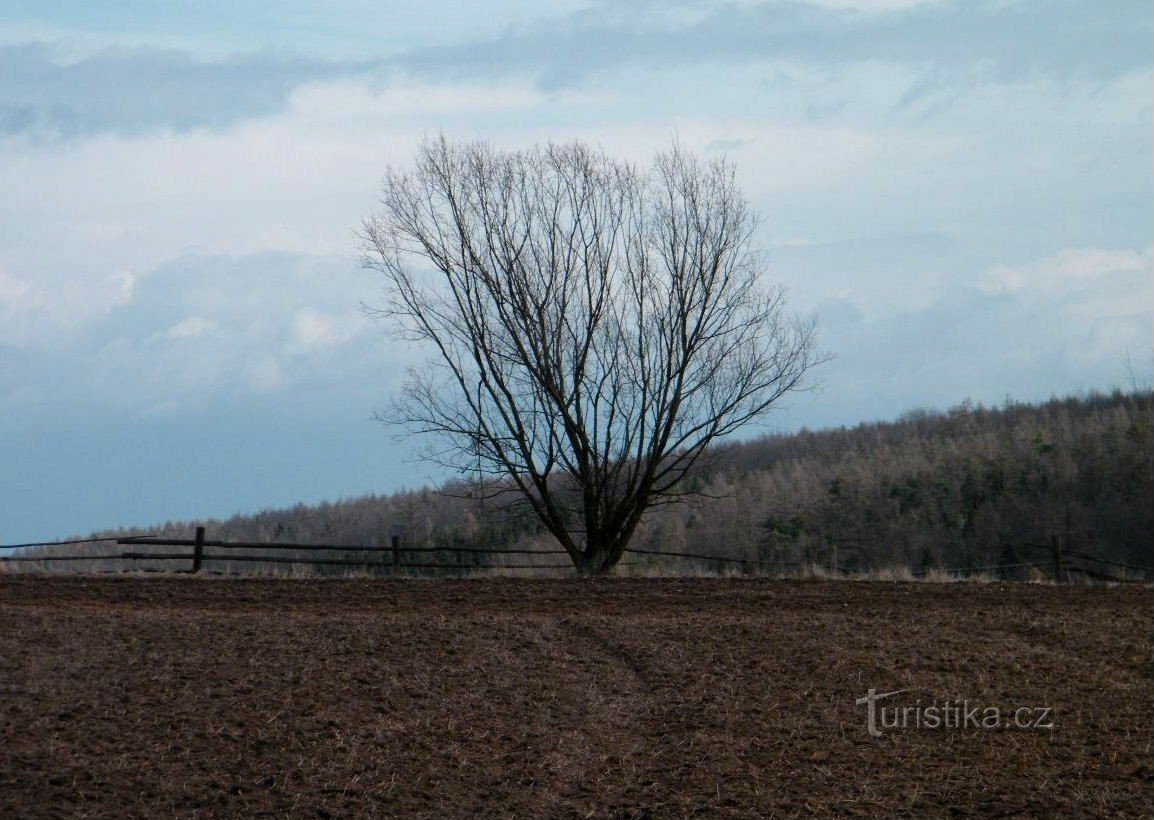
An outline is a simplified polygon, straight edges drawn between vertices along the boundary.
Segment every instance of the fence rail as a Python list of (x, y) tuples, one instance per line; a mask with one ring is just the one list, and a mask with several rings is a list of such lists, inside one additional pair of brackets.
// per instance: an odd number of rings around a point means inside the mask
[[(468, 565), (406, 560), (409, 555), (568, 556), (564, 549), (490, 548), (446, 546), (404, 546), (399, 536), (391, 535), (389, 545), (366, 545), (278, 542), (232, 541), (205, 538), (205, 527), (197, 527), (192, 539), (167, 538), (151, 535), (81, 539), (8, 545), (0, 545), (0, 550), (25, 549), (83, 544), (110, 543), (130, 547), (191, 547), (190, 551), (176, 552), (127, 551), (109, 554), (34, 554), (0, 555), (0, 564), (87, 561), (172, 561), (191, 562), (185, 572), (199, 573), (207, 562), (330, 566), (382, 570), (396, 576), (406, 570), (442, 570), (453, 572), (468, 570), (574, 569), (572, 563), (508, 563), (485, 565)], [(1013, 546), (1048, 551), (1048, 561), (1017, 561), (986, 566), (910, 571), (915, 578), (935, 572), (963, 576), (979, 573), (996, 573), (1004, 577), (1011, 571), (1047, 569), (1054, 580), (1065, 581), (1079, 575), (1097, 580), (1122, 582), (1154, 580), (1154, 568), (1104, 558), (1066, 548), (1064, 537), (1055, 534), (1048, 544), (1021, 542)], [(821, 565), (653, 549), (636, 548), (624, 550), (627, 554), (742, 567), (803, 570)], [(355, 553), (362, 557), (321, 557), (290, 554), (302, 551), (316, 552)], [(1143, 574), (1140, 579), (1109, 573), (1105, 566)], [(230, 552), (243, 549), (290, 553), (286, 555)], [(838, 567), (836, 556), (827, 571), (849, 574)], [(640, 566), (644, 561), (621, 561), (618, 566)], [(374, 560), (366, 560), (364, 553), (375, 554)], [(205, 552), (209, 549), (226, 551), (222, 554)], [(1097, 564), (1094, 568), (1084, 566), (1086, 562)]]

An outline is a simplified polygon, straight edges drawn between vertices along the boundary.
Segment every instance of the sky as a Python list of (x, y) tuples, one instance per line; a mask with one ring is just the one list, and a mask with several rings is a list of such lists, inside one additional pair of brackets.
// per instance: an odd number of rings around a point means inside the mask
[(1146, 0), (497, 0), (490, 2), (135, 0), (104, 2), (5, 0), (0, 19), (0, 544), (417, 488), (447, 477), (415, 457), (416, 443), (372, 420), (426, 352), (401, 345), (361, 307), (380, 302), (382, 282), (360, 264), (359, 224), (374, 213), (382, 173), (410, 164), (423, 137), (485, 141), (506, 149), (577, 138), (640, 165), (674, 141), (704, 157), (727, 156), (762, 223), (754, 242), (767, 256), (766, 278), (787, 286), (792, 310), (819, 318), (822, 348), (834, 354), (813, 390), (790, 399), (758, 432), (782, 432), (892, 418), (910, 409), (1026, 400), (1149, 383), (1154, 365), (1153, 17)]

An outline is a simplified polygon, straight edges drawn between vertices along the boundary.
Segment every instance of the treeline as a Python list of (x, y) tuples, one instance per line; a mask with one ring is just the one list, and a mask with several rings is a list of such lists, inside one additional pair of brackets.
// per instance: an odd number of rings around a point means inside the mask
[[(815, 563), (852, 571), (901, 566), (915, 570), (989, 566), (1045, 558), (1036, 551), (1059, 533), (1071, 547), (1103, 558), (1145, 566), (1154, 562), (1154, 393), (1117, 391), (1032, 404), (1007, 403), (995, 408), (966, 403), (947, 411), (917, 410), (895, 421), (761, 438), (719, 448), (693, 488), (701, 494), (693, 500), (653, 510), (636, 537), (634, 547), (741, 558), (784, 567)], [(207, 525), (212, 539), (384, 545), (399, 531), (406, 546), (508, 547), (553, 549), (557, 546), (509, 497), (481, 500), (464, 481), (435, 490), (427, 489), (236, 516), (222, 521), (172, 522), (150, 532), (185, 538), (196, 523)], [(473, 565), (476, 559), (453, 554), (448, 564)], [(503, 563), (482, 555), (482, 566)]]
[(833, 563), (850, 570), (894, 566), (919, 569), (989, 566), (1043, 558), (1032, 545), (1048, 545), (1052, 536), (1061, 535), (1068, 547), (1109, 559), (1149, 566), (1154, 559), (1154, 394), (1118, 392), (1047, 401), (1038, 405), (1008, 403), (995, 409), (965, 403), (946, 412), (914, 411), (893, 422), (767, 438), (730, 448), (710, 484), (711, 493), (729, 496), (687, 514), (665, 516), (669, 533), (697, 546), (720, 537), (769, 561)]

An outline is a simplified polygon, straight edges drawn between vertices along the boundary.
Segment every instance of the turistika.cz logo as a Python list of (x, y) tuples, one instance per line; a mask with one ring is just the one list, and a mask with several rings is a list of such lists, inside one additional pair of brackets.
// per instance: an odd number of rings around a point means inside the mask
[(970, 705), (967, 698), (959, 702), (949, 701), (923, 706), (920, 701), (913, 705), (881, 704), (882, 701), (910, 691), (905, 689), (879, 693), (875, 688), (869, 688), (866, 696), (855, 700), (857, 706), (867, 705), (867, 726), (870, 736), (881, 737), (885, 730), (914, 729), (973, 729), (982, 730), (1021, 729), (1053, 730), (1053, 708), (1024, 706), (1008, 709), (992, 706)]

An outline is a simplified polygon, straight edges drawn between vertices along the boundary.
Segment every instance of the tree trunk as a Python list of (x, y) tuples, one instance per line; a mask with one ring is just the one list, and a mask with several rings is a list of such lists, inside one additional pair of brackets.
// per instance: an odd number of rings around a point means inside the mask
[(592, 577), (607, 574), (617, 562), (609, 546), (602, 544), (589, 544), (581, 555), (576, 567), (580, 575)]
[(643, 497), (637, 509), (626, 518), (620, 529), (609, 527), (596, 527), (596, 523), (587, 517), (587, 536), (585, 548), (575, 563), (579, 573), (584, 576), (596, 576), (608, 574), (622, 558), (629, 542), (641, 519), (641, 512), (647, 504)]

